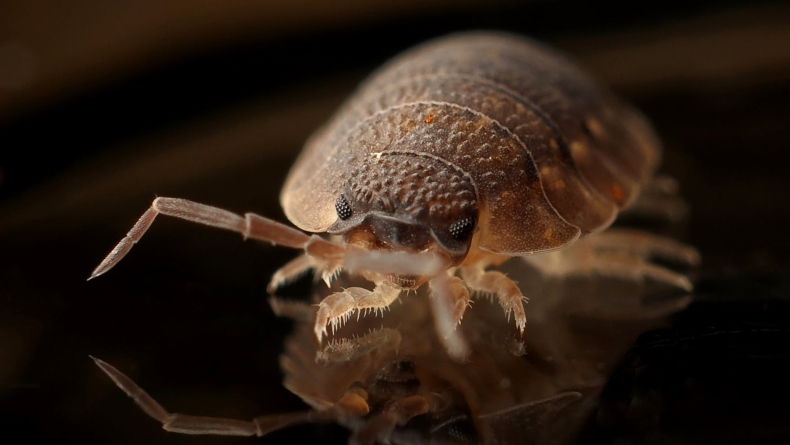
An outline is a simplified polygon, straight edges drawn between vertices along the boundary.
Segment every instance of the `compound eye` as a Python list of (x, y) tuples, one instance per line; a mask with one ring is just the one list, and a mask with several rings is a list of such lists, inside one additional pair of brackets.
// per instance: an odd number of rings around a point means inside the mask
[(342, 220), (346, 220), (352, 216), (353, 212), (350, 204), (345, 196), (341, 194), (338, 197), (336, 201), (335, 206), (338, 217)]
[(468, 217), (454, 223), (450, 225), (449, 230), (451, 235), (454, 239), (458, 241), (462, 241), (466, 239), (474, 232), (476, 220), (472, 217)]

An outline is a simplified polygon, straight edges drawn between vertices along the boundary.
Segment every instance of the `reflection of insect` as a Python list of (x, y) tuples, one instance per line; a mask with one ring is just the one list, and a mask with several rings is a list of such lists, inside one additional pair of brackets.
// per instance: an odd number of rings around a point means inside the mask
[[(585, 415), (565, 415), (589, 409), (580, 403), (580, 398), (596, 393), (591, 388), (565, 389), (558, 386), (536, 366), (522, 357), (523, 346), (503, 323), (489, 323), (494, 307), (487, 304), (468, 316), (461, 327), (473, 350), (474, 360), (460, 364), (448, 355), (433, 329), (429, 306), (423, 298), (407, 298), (403, 305), (397, 305), (384, 322), (387, 327), (378, 327), (379, 321), (370, 317), (349, 328), (358, 335), (351, 338), (334, 339), (322, 345), (317, 342), (310, 326), (315, 315), (315, 306), (271, 299), (275, 313), (296, 318), (296, 331), (288, 338), (280, 361), (285, 387), (309, 406), (303, 411), (259, 416), (249, 420), (202, 417), (169, 412), (128, 377), (106, 362), (93, 358), (96, 364), (149, 415), (161, 423), (165, 430), (177, 433), (251, 436), (263, 436), (274, 430), (302, 423), (337, 422), (352, 430), (349, 444), (368, 445), (375, 443), (413, 444), (511, 444), (538, 443), (547, 436), (555, 444), (573, 424), (564, 419), (585, 420)], [(577, 364), (574, 369), (586, 368)]]
[[(310, 139), (282, 189), (281, 202), (289, 219), (302, 230), (341, 236), (342, 244), (334, 243), (253, 214), (241, 216), (209, 206), (175, 198), (159, 198), (93, 273), (92, 278), (112, 268), (142, 236), (159, 213), (238, 232), (251, 238), (305, 250), (303, 254), (274, 273), (270, 290), (313, 268), (328, 282), (342, 267), (357, 272), (375, 284), (373, 291), (356, 286), (330, 295), (321, 302), (313, 330), (320, 340), (329, 325), (334, 329), (355, 312), (385, 310), (405, 289), (414, 289), (427, 282), (438, 297), (434, 306), (440, 326), (453, 327), (460, 321), (469, 303), (469, 290), (495, 295), (506, 313), (514, 315), (517, 327), (523, 332), (526, 322), (522, 292), (501, 272), (485, 270), (509, 258), (552, 251), (609, 226), (620, 209), (627, 207), (651, 178), (660, 158), (660, 147), (648, 125), (639, 114), (593, 83), (583, 72), (562, 57), (530, 41), (509, 35), (476, 33), (453, 36), (428, 43), (391, 61), (360, 88), (328, 125)], [(584, 266), (606, 270), (606, 263), (587, 262)], [(629, 273), (636, 277), (649, 273), (634, 266)]]

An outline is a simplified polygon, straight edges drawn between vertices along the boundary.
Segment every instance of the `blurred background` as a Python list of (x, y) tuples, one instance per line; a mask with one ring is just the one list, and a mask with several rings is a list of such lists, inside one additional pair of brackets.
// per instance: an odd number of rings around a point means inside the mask
[[(650, 117), (666, 145), (663, 171), (678, 179), (692, 212), (680, 235), (703, 254), (695, 302), (666, 329), (644, 333), (626, 356), (604, 392), (599, 409), (578, 440), (583, 443), (788, 443), (790, 345), (790, 177), (790, 5), (778, 2), (714, 1), (667, 1), (623, 7), (621, 2), (430, 0), (392, 2), (352, 0), (105, 1), (0, 2), (0, 426), (7, 436), (26, 443), (152, 443), (187, 444), (274, 443), (300, 439), (344, 443), (345, 430), (334, 426), (294, 428), (260, 439), (180, 436), (163, 432), (107, 380), (87, 357), (92, 353), (126, 372), (169, 409), (196, 414), (244, 418), (304, 408), (282, 385), (277, 359), (291, 324), (274, 316), (266, 304), (265, 287), (272, 272), (295, 253), (240, 240), (234, 235), (162, 217), (119, 268), (86, 284), (88, 274), (158, 195), (183, 197), (239, 212), (252, 211), (285, 221), (278, 203), (279, 188), (302, 143), (374, 67), (415, 43), (450, 32), (480, 28), (508, 30), (535, 37), (565, 51)], [(308, 292), (309, 282), (285, 288), (282, 296), (296, 298)]]

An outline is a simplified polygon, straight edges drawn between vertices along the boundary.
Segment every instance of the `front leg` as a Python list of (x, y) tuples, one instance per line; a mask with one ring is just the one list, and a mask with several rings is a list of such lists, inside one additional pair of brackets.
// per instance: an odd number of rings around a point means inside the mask
[(354, 312), (383, 312), (400, 294), (401, 290), (386, 282), (382, 282), (377, 285), (373, 291), (357, 287), (348, 288), (328, 296), (320, 302), (314, 328), (315, 334), (320, 343), (322, 338), (327, 332), (327, 326), (331, 324), (333, 335), (336, 330), (340, 328)]
[(526, 317), (523, 304), (528, 300), (523, 295), (517, 284), (510, 279), (504, 274), (498, 271), (485, 271), (484, 267), (479, 265), (473, 265), (460, 268), (461, 274), (466, 284), (471, 290), (482, 293), (495, 295), (509, 320), (511, 313), (514, 315), (516, 325), (522, 335), (526, 325)]

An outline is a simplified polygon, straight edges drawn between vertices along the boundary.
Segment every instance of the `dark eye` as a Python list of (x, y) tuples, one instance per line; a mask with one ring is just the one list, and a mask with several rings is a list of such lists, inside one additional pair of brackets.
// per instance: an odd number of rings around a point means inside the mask
[(458, 221), (450, 225), (449, 229), (450, 233), (455, 240), (461, 241), (467, 238), (474, 231), (475, 227), (475, 218), (469, 217)]
[(341, 220), (345, 220), (351, 217), (353, 212), (352, 209), (345, 196), (341, 194), (337, 199), (335, 205), (336, 211), (338, 215)]

